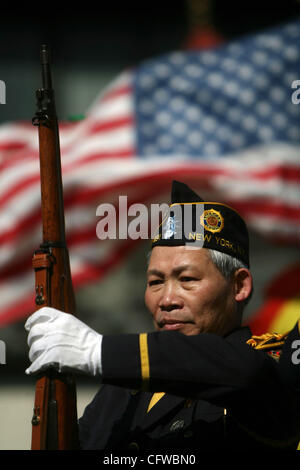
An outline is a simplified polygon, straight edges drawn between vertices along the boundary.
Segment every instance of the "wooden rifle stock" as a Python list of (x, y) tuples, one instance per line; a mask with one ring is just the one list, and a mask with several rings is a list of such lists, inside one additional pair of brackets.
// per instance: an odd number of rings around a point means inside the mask
[[(53, 307), (68, 313), (75, 314), (75, 300), (72, 283), (68, 250), (66, 244), (63, 196), (58, 125), (51, 79), (49, 55), (47, 46), (42, 45), (41, 50), (41, 58), (43, 87), (36, 92), (38, 110), (33, 119), (33, 124), (38, 126), (40, 160), (41, 204), (43, 235), (43, 242), (33, 256), (33, 265), (35, 272), (35, 288), (37, 309), (46, 306)], [(56, 372), (55, 370), (49, 369), (39, 376), (36, 383), (34, 411), (32, 422), (32, 450), (65, 450), (78, 448), (77, 429), (76, 388), (73, 376)]]

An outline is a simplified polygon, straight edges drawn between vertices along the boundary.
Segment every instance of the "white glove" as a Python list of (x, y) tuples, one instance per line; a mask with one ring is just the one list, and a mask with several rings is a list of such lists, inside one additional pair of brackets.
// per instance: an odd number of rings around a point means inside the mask
[(28, 344), (30, 348), (29, 354), (29, 358), (32, 362), (31, 366), (25, 371), (28, 375), (45, 369), (49, 367), (55, 367), (60, 372), (68, 370), (73, 370), (83, 372), (95, 376), (101, 374), (101, 348), (102, 336), (70, 314), (62, 312), (53, 308), (43, 307), (29, 317), (25, 325), (25, 329), (29, 332), (28, 339)]

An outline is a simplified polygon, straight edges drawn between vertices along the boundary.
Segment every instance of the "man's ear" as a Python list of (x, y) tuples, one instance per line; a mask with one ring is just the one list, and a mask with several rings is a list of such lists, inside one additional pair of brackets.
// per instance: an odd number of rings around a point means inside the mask
[(235, 301), (239, 302), (244, 301), (251, 295), (253, 283), (252, 276), (249, 270), (245, 268), (239, 268), (234, 274)]

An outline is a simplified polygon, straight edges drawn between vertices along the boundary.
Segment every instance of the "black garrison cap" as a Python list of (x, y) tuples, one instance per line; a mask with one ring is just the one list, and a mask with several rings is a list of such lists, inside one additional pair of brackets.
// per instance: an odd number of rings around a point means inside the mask
[(244, 221), (238, 213), (232, 208), (224, 204), (215, 202), (206, 202), (190, 188), (185, 184), (177, 181), (173, 181), (172, 186), (172, 194), (168, 212), (164, 215), (162, 223), (159, 227), (152, 241), (152, 249), (156, 246), (180, 246), (201, 247), (213, 249), (230, 255), (237, 258), (249, 268), (249, 239), (247, 227)]

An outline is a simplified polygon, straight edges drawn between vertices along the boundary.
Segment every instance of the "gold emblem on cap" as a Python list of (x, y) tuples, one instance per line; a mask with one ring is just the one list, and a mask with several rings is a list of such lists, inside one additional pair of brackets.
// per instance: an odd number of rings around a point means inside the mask
[(200, 217), (200, 222), (203, 227), (207, 230), (213, 233), (215, 233), (219, 232), (223, 229), (224, 225), (224, 219), (220, 212), (213, 209), (207, 209), (209, 210), (204, 210), (203, 214)]

